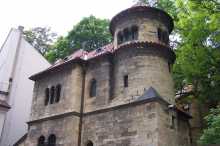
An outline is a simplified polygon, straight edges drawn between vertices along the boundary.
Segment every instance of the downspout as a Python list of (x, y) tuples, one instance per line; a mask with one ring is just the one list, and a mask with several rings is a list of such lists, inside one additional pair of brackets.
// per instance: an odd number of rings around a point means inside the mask
[(82, 65), (82, 86), (81, 95), (81, 99), (80, 114), (79, 126), (78, 141), (78, 146), (81, 146), (82, 130), (83, 115), (84, 107), (84, 98), (85, 92), (84, 94), (85, 90), (85, 81), (86, 69), (86, 65), (84, 62)]
[(17, 63), (20, 50), (21, 41), (24, 27), (23, 26), (19, 26), (18, 28), (19, 32), (19, 36), (18, 41), (16, 48), (15, 58), (13, 62), (12, 70), (9, 81), (9, 93), (10, 95), (10, 90), (13, 79), (15, 72), (15, 70)]
[(110, 63), (109, 68), (109, 100), (112, 100), (114, 97), (114, 86), (115, 82), (114, 69), (115, 69), (114, 66), (114, 56), (112, 55), (110, 55), (108, 59), (109, 59), (109, 65)]

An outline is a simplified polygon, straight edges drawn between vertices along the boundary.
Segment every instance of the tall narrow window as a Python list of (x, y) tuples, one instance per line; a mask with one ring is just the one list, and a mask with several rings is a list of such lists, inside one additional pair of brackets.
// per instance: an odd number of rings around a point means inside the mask
[(50, 100), (50, 104), (53, 104), (54, 102), (55, 88), (54, 86), (51, 87)]
[(90, 97), (95, 97), (96, 95), (96, 87), (97, 89), (96, 85), (97, 87), (96, 83), (97, 84), (95, 79), (93, 79), (91, 80), (90, 89)]
[(56, 146), (56, 136), (53, 134), (51, 134), (48, 138), (48, 146)]
[(124, 36), (124, 41), (128, 41), (129, 39), (129, 31), (127, 27), (126, 30), (125, 28), (123, 32)]
[(157, 30), (158, 34), (158, 37), (159, 41), (162, 41), (162, 31), (159, 27)]
[(163, 42), (167, 44), (169, 43), (169, 35), (167, 31), (163, 31), (163, 37), (162, 35), (163, 39)]
[(123, 41), (123, 37), (121, 32), (118, 32), (117, 39), (118, 37), (118, 44), (121, 44)]
[(50, 96), (49, 92), (49, 88), (46, 88), (45, 91), (45, 105), (48, 105)]
[(132, 34), (132, 40), (137, 40), (138, 38), (138, 27), (136, 26), (132, 26), (131, 30)]
[(90, 141), (88, 141), (86, 146), (93, 146), (93, 142), (89, 140)]
[(124, 86), (125, 88), (128, 87), (128, 75), (125, 75), (124, 78)]
[(61, 91), (61, 85), (59, 83), (56, 87), (56, 95), (55, 102), (59, 102), (60, 101)]
[(45, 137), (44, 136), (40, 136), (38, 139), (38, 145), (36, 146), (44, 146), (45, 144)]

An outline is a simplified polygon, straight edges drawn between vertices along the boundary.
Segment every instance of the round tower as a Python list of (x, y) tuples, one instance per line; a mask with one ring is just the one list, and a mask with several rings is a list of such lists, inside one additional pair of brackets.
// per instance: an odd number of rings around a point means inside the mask
[[(172, 18), (168, 14), (162, 10), (152, 7), (146, 5), (141, 3), (139, 3), (119, 13), (113, 17), (110, 23), (110, 31), (114, 38), (114, 47), (116, 54), (116, 68), (118, 63), (118, 68), (116, 70), (115, 97), (120, 96), (120, 93), (125, 92), (124, 97), (132, 98), (136, 95), (141, 95), (143, 91), (148, 89), (151, 87), (155, 89), (161, 97), (170, 103), (174, 103), (174, 93), (172, 77), (171, 78), (170, 69), (171, 65), (175, 62), (175, 54), (169, 46), (169, 35), (172, 31), (174, 26)], [(128, 79), (128, 84), (124, 89), (120, 91), (121, 84), (118, 79), (124, 77), (120, 77), (120, 73), (121, 74)]]

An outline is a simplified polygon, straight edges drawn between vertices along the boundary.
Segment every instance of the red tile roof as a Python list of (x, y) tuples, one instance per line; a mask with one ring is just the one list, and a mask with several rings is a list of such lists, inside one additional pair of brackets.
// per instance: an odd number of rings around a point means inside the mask
[(36, 78), (43, 74), (47, 72), (53, 71), (53, 70), (62, 66), (65, 64), (68, 64), (72, 62), (81, 62), (90, 60), (108, 53), (110, 54), (113, 53), (119, 49), (121, 49), (131, 47), (144, 47), (153, 46), (153, 47), (165, 49), (164, 51), (171, 48), (168, 47), (170, 46), (164, 45), (166, 44), (151, 42), (147, 42), (131, 41), (118, 46), (118, 48), (114, 48), (113, 43), (108, 44), (102, 47), (92, 51), (88, 52), (81, 49), (68, 56), (63, 59), (60, 59), (55, 62), (52, 66), (45, 70), (36, 74), (33, 75), (29, 78), (32, 80), (36, 80)]

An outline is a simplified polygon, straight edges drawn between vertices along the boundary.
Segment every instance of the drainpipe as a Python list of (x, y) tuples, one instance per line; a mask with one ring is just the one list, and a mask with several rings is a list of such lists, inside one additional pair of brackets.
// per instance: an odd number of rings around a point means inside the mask
[(10, 90), (12, 83), (15, 72), (15, 70), (18, 60), (18, 58), (20, 50), (21, 41), (24, 27), (22, 26), (18, 26), (19, 33), (18, 44), (17, 42), (15, 57), (13, 63), (12, 70), (9, 80), (9, 93), (10, 95)]
[(84, 109), (84, 96), (85, 92), (84, 94), (85, 90), (85, 81), (86, 69), (86, 65), (84, 62), (82, 65), (82, 86), (81, 95), (81, 99), (80, 114), (79, 128), (78, 139), (78, 146), (81, 146), (82, 130), (83, 115)]

